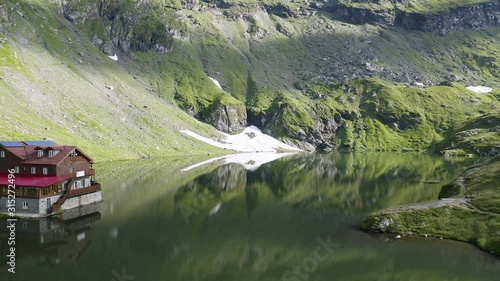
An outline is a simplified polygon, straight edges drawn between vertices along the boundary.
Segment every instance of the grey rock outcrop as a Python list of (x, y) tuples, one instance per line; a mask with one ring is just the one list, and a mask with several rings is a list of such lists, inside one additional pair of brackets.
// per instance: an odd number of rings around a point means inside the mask
[(86, 3), (76, 0), (67, 0), (62, 2), (62, 11), (65, 18), (69, 21), (78, 26), (84, 25), (89, 21), (95, 22), (103, 24), (106, 38), (103, 38), (103, 34), (94, 34), (93, 43), (100, 48), (105, 54), (112, 55), (116, 52), (112, 49), (117, 49), (124, 52), (135, 51), (151, 51), (161, 53), (167, 52), (171, 49), (172, 39), (172, 34), (167, 30), (166, 25), (161, 19), (150, 16), (161, 12), (160, 8), (148, 2), (139, 2), (127, 9), (112, 1), (93, 1)]
[(461, 7), (450, 9), (449, 11), (432, 15), (427, 15), (416, 13), (407, 13), (400, 10), (396, 10), (396, 14), (395, 25), (407, 28), (414, 29), (441, 35), (445, 35), (451, 32), (463, 30), (479, 30), (500, 25), (500, 2), (490, 2), (492, 3), (487, 3)]
[(344, 21), (355, 24), (372, 24), (387, 27), (396, 26), (428, 32), (439, 35), (445, 35), (451, 32), (463, 30), (479, 30), (500, 25), (500, 2), (496, 1), (471, 5), (467, 5), (450, 9), (435, 13), (431, 13), (409, 12), (398, 8), (393, 2), (394, 8), (374, 9), (369, 9), (361, 7), (352, 7), (339, 4), (322, 7), (322, 9), (331, 12), (338, 18)]
[(207, 109), (200, 115), (200, 119), (212, 125), (221, 131), (229, 133), (235, 133), (239, 132), (245, 128), (247, 124), (247, 116), (245, 106), (242, 104), (229, 105), (223, 104), (219, 102), (215, 102), (214, 104)]

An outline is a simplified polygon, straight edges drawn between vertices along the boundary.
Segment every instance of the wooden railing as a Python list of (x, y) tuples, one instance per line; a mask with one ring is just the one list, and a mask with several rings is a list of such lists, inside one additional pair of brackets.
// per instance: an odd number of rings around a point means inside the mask
[(55, 212), (60, 209), (60, 208), (65, 201), (68, 197), (70, 193), (74, 180), (72, 179), (68, 184), (66, 188), (61, 196), (56, 203), (53, 204), (51, 210), (52, 213)]
[[(84, 176), (88, 176), (95, 175), (95, 171), (94, 169), (90, 169), (86, 171), (85, 172)], [(64, 174), (64, 176), (69, 178), (73, 178), (77, 177), (77, 173), (75, 172), (71, 173)]]
[(71, 162), (85, 161), (84, 160), (86, 159), (82, 156), (69, 156), (71, 157), (67, 157), (66, 160), (66, 161)]
[(94, 183), (94, 184), (88, 187), (81, 188), (75, 189), (70, 190), (69, 195), (70, 198), (94, 192), (101, 190), (101, 185), (97, 183)]

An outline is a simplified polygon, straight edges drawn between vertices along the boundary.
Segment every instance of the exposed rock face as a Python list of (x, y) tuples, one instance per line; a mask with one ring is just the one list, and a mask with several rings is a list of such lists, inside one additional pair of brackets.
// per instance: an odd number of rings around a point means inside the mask
[(249, 124), (262, 128), (265, 133), (281, 139), (286, 143), (300, 148), (307, 151), (312, 151), (316, 149), (325, 150), (330, 150), (336, 147), (336, 132), (339, 126), (340, 120), (335, 120), (334, 116), (326, 116), (319, 113), (312, 108), (310, 112), (305, 112), (301, 109), (288, 104), (284, 106), (272, 106), (267, 112), (255, 113), (249, 110), (248, 115)]
[(192, 10), (196, 10), (194, 11), (200, 10), (202, 6), (200, 5), (199, 0), (184, 0), (186, 1), (182, 1), (182, 7), (185, 9)]
[(316, 13), (317, 12), (306, 4), (305, 3), (298, 8), (293, 8), (289, 6), (284, 5), (280, 3), (274, 3), (272, 4), (266, 4), (265, 3), (264, 8), (267, 12), (267, 13), (276, 15), (283, 18), (294, 17), (292, 18), (305, 17), (312, 15)]
[(480, 4), (460, 7), (451, 9), (445, 12), (434, 14), (429, 14), (409, 12), (396, 8), (383, 9), (377, 10), (355, 7), (339, 6), (328, 7), (324, 8), (343, 20), (355, 24), (373, 24), (386, 27), (394, 26), (398, 26), (410, 29), (414, 29), (441, 35), (460, 30), (478, 30), (500, 25), (500, 2), (491, 2)]
[(89, 3), (86, 5), (80, 5), (79, 1), (74, 1), (68, 0), (70, 1), (63, 1), (62, 5), (63, 13), (64, 17), (68, 20), (76, 25), (80, 26), (80, 25), (84, 24), (87, 19), (96, 19), (100, 16), (99, 9), (97, 3)]
[(82, 3), (78, 0), (67, 0), (62, 3), (63, 16), (68, 20), (76, 25), (80, 26), (90, 22), (102, 22), (106, 34), (109, 38), (101, 38), (99, 34), (94, 34), (93, 43), (100, 47), (106, 54), (111, 55), (115, 54), (114, 48), (127, 52), (132, 51), (152, 51), (162, 53), (169, 51), (172, 43), (172, 36), (166, 28), (166, 24), (157, 15), (162, 12), (160, 8), (148, 2), (139, 2), (133, 6), (126, 8), (117, 1), (107, 1), (103, 0), (86, 3)]
[(0, 29), (2, 26), (2, 24), (9, 21), (8, 6), (4, 4), (0, 4)]
[(406, 28), (415, 29), (436, 34), (443, 35), (454, 31), (465, 30), (478, 30), (500, 25), (500, 2), (493, 2), (491, 3), (487, 3), (451, 9), (446, 13), (442, 13), (434, 15), (424, 15), (416, 13), (407, 13), (400, 10), (396, 10), (396, 14), (395, 25), (402, 26)]
[(231, 133), (235, 133), (239, 132), (244, 129), (247, 125), (247, 117), (246, 110), (243, 104), (231, 105), (226, 105), (219, 102), (215, 102), (215, 104), (208, 108), (200, 117), (203, 121), (208, 123), (212, 125), (221, 131)]
[(350, 7), (340, 7), (333, 9), (334, 15), (345, 21), (355, 24), (373, 24), (386, 27), (394, 25), (396, 14), (395, 10), (371, 10), (362, 8)]

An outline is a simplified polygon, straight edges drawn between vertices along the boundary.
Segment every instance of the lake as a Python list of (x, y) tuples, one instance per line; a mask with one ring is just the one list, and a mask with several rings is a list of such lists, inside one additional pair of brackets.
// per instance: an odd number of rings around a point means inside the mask
[[(2, 257), (0, 280), (53, 280), (154, 281), (159, 280), (180, 281), (215, 280), (220, 281), (253, 280), (460, 280), (497, 280), (500, 275), (500, 259), (465, 243), (421, 237), (397, 239), (392, 235), (374, 235), (359, 231), (360, 222), (368, 213), (399, 205), (435, 200), (442, 185), (458, 175), (476, 159), (445, 158), (423, 154), (381, 153), (331, 153), (282, 155), (256, 154), (209, 160), (209, 156), (110, 162), (95, 165), (98, 180), (102, 185), (104, 202), (98, 206), (101, 212), (88, 211), (80, 217), (68, 220), (48, 219), (38, 222), (38, 230), (18, 232), (16, 274), (7, 274), (5, 233), (0, 233)], [(424, 184), (425, 180), (438, 180), (441, 184)]]

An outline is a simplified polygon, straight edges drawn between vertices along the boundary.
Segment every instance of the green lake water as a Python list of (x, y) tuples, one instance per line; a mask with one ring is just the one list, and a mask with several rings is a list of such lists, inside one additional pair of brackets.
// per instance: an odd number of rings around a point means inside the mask
[[(167, 281), (310, 280), (454, 280), (500, 280), (500, 259), (465, 243), (427, 238), (411, 238), (395, 239), (394, 235), (371, 235), (358, 230), (363, 218), (371, 212), (394, 206), (435, 200), (442, 184), (458, 176), (474, 159), (449, 159), (421, 154), (375, 153), (358, 154), (334, 153), (330, 154), (299, 154), (283, 157), (256, 168), (254, 159), (244, 163), (254, 167), (248, 170), (239, 164), (227, 164), (221, 160), (185, 169), (209, 157), (160, 159), (103, 163), (96, 166), (97, 178), (102, 185), (104, 202), (100, 206), (100, 212), (65, 221), (51, 219), (46, 221), (52, 230), (22, 231), (22, 222), (18, 222), (16, 274), (7, 273), (5, 230), (0, 237), (2, 257), (0, 280), (78, 281), (83, 280), (122, 281)], [(424, 180), (439, 180), (441, 184), (424, 184)]]

